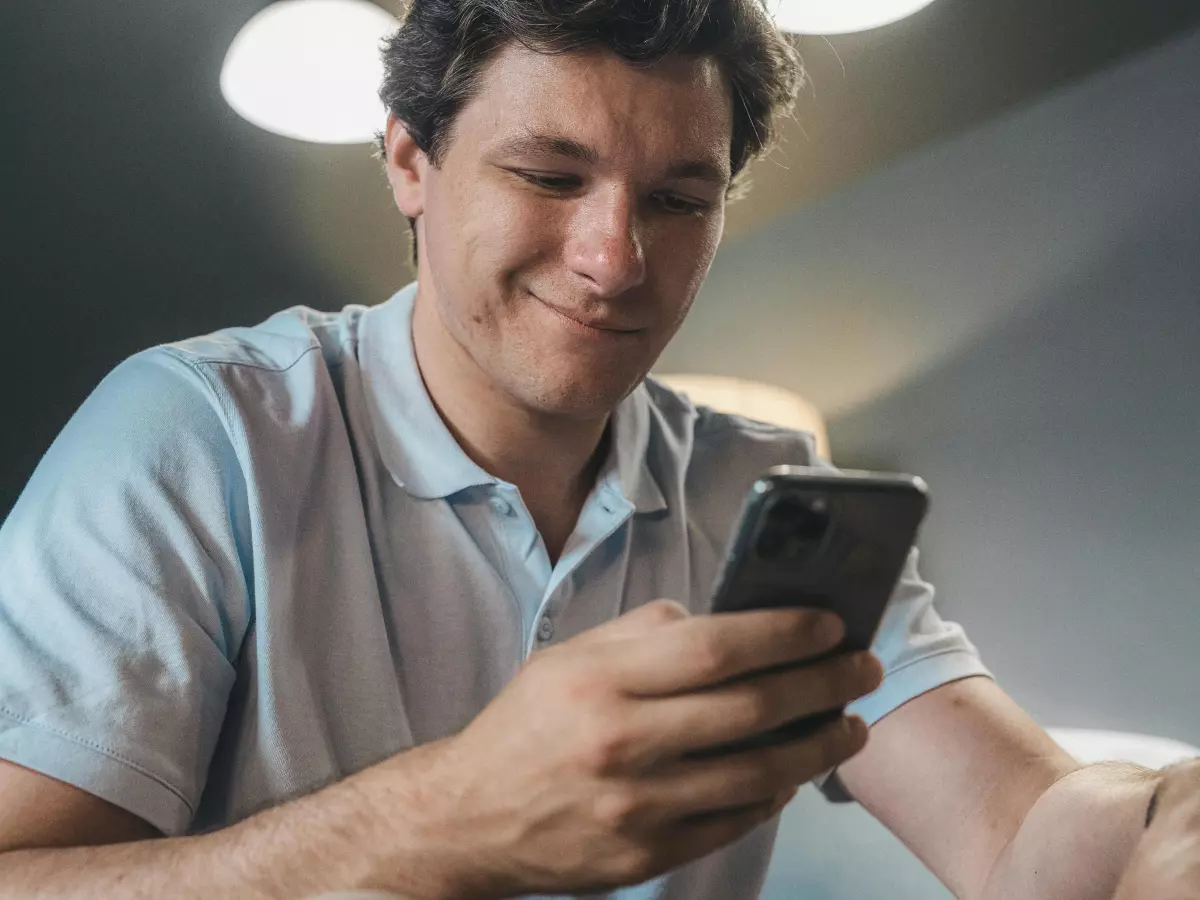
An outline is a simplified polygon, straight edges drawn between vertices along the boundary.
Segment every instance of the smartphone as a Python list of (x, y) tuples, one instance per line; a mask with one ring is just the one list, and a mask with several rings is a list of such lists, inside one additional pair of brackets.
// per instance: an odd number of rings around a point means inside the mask
[[(713, 614), (783, 606), (810, 607), (835, 612), (846, 622), (845, 640), (836, 649), (798, 664), (765, 668), (757, 673), (812, 664), (837, 654), (869, 649), (905, 565), (929, 505), (926, 483), (914, 476), (859, 471), (783, 466), (767, 470), (751, 487), (734, 528), (713, 593)], [(734, 752), (797, 740), (844, 715), (844, 709), (833, 709), (792, 721), (760, 735), (703, 751), (703, 755)]]

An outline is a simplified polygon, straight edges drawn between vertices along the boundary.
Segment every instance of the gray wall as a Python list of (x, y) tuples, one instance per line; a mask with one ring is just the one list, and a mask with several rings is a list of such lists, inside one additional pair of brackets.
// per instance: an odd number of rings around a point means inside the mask
[[(935, 505), (922, 537), (926, 573), (938, 584), (942, 613), (963, 623), (1004, 687), (1043, 724), (1152, 732), (1200, 744), (1200, 653), (1200, 474), (1200, 365), (1200, 36), (1199, 31), (993, 124), (922, 152), (721, 252), (696, 310), (658, 369), (718, 372), (760, 378), (802, 391), (830, 414), (834, 458), (842, 465), (909, 470), (929, 480)], [(932, 898), (948, 896), (862, 809), (830, 809), (810, 791), (788, 809), (767, 894), (771, 898)]]

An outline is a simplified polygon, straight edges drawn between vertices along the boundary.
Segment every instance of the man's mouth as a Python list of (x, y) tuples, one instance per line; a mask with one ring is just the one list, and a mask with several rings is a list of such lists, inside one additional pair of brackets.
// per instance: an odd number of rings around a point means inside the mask
[(645, 329), (630, 324), (615, 317), (590, 315), (562, 308), (546, 301), (531, 292), (531, 295), (555, 314), (573, 324), (589, 330), (608, 333), (617, 336), (634, 334)]

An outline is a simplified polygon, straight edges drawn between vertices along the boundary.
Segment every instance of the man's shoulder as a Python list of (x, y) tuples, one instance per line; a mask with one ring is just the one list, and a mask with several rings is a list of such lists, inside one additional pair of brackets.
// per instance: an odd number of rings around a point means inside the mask
[(337, 367), (356, 354), (361, 317), (367, 306), (351, 305), (334, 312), (321, 311), (305, 306), (294, 306), (277, 312), (259, 324), (224, 328), (210, 333), (160, 345), (155, 351), (169, 355), (193, 367), (216, 368), (229, 367), (269, 373), (290, 372), (307, 359), (317, 357), (328, 367)]
[(172, 410), (161, 425), (135, 421), (129, 425), (149, 445), (153, 433), (168, 443), (182, 433), (193, 433), (210, 443), (247, 441), (275, 445), (298, 439), (308, 426), (341, 419), (342, 389), (346, 370), (357, 364), (358, 322), (365, 307), (349, 307), (337, 312), (322, 312), (298, 305), (278, 312), (255, 326), (225, 328), (211, 333), (151, 347), (123, 360), (94, 391), (95, 402), (105, 401), (128, 407), (135, 396), (139, 407)]

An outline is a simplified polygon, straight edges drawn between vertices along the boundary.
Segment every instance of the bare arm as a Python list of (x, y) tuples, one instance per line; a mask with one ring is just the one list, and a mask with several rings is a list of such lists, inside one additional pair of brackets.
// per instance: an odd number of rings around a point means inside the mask
[(160, 833), (145, 821), (122, 809), (74, 787), (4, 760), (0, 761), (0, 860), (6, 852), (18, 849), (83, 846), (101, 843), (114, 843), (159, 837)]
[(876, 724), (866, 749), (839, 769), (850, 793), (908, 845), (960, 900), (1109, 900), (1139, 838), (1155, 775), (1137, 767), (1118, 765), (1082, 766), (1065, 752), (991, 680), (972, 677), (943, 686), (911, 701)]
[(1131, 860), (1123, 875), (1113, 900), (1193, 900), (1200, 895), (1200, 759), (1192, 759), (1168, 767), (1160, 772), (1149, 825), (1141, 835)]
[(1013, 897), (1050, 898), (1057, 900), (1110, 900), (1143, 834), (1148, 801), (1157, 781), (1157, 773), (1132, 765), (1112, 763), (1084, 767), (1057, 782), (1037, 801), (1010, 844), (997, 860), (985, 896), (988, 900)]
[[(332, 890), (366, 887), (381, 888), (422, 898), (443, 896), (452, 864), (426, 844), (418, 829), (404, 820), (402, 812), (429, 802), (417, 796), (422, 770), (432, 763), (431, 743), (306, 797), (267, 811), (227, 829), (202, 836), (153, 839), (157, 832), (144, 821), (80, 790), (9, 763), (0, 763), (0, 855), (0, 898), (149, 898), (284, 898), (292, 900)], [(397, 778), (401, 766), (409, 778)]]

